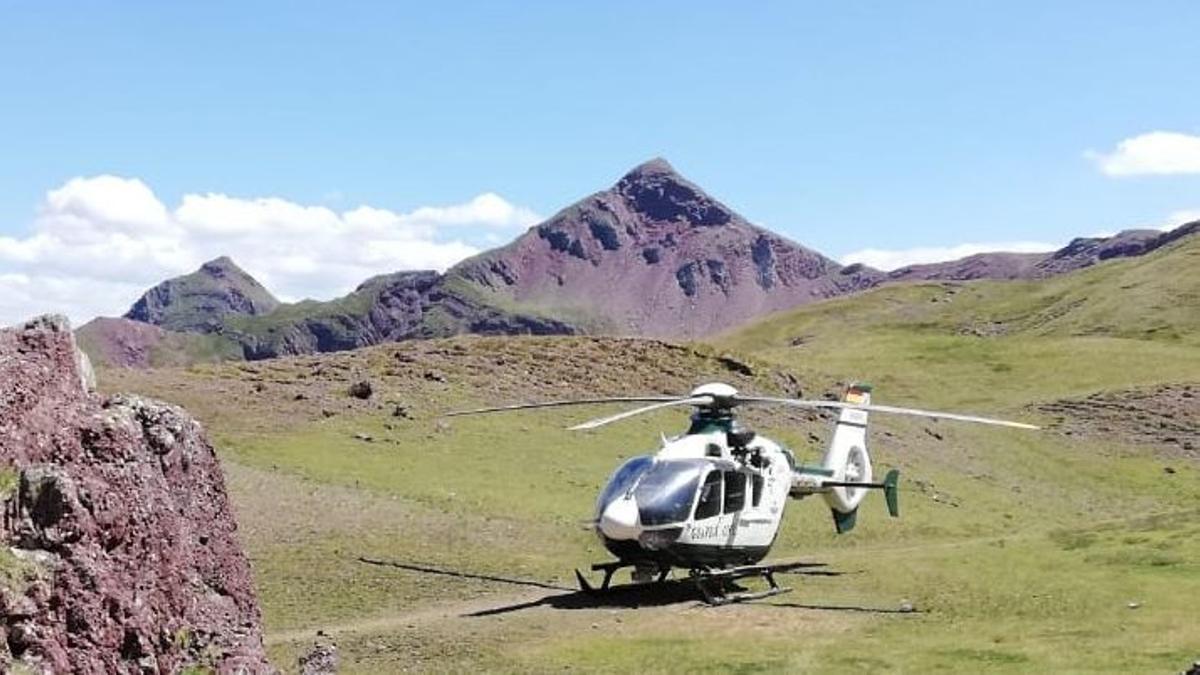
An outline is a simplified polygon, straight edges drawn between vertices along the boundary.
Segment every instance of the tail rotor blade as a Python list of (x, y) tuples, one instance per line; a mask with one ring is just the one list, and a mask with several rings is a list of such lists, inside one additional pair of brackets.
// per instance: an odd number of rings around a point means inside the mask
[(924, 417), (934, 419), (943, 419), (1022, 429), (1040, 429), (1040, 427), (1030, 424), (971, 415), (872, 404), (868, 405), (834, 401), (790, 399), (765, 397), (740, 397), (736, 400), (742, 403), (752, 403), (772, 404), (811, 409), (851, 409), (885, 413)]

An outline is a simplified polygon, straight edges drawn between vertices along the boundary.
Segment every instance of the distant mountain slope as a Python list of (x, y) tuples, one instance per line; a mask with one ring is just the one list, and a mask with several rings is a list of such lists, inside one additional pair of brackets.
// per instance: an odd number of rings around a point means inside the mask
[(1193, 344), (1200, 340), (1200, 239), (1183, 229), (1156, 237), (1150, 253), (1043, 279), (1002, 282), (985, 280), (972, 283), (922, 283), (889, 285), (866, 293), (778, 314), (725, 335), (721, 342), (746, 351), (807, 346), (818, 340), (841, 340), (845, 334), (881, 334), (894, 330), (988, 338), (1014, 336), (1072, 337), (1101, 336)]
[(1168, 232), (1157, 230), (1127, 230), (1112, 236), (1077, 238), (1061, 249), (1048, 253), (1027, 253), (989, 252), (947, 262), (909, 266), (887, 273), (887, 279), (891, 281), (932, 280), (1011, 279), (1026, 279), (1043, 278), (1070, 272), (1110, 260), (1143, 255), (1184, 237), (1200, 232), (1200, 221), (1186, 224)]
[(438, 337), (467, 333), (484, 334), (569, 334), (577, 332), (570, 324), (556, 319), (509, 311), (481, 303), (469, 293), (457, 292), (449, 279), (431, 271), (391, 273), (369, 279), (347, 296), (327, 302), (309, 301), (283, 305), (273, 312), (262, 316), (229, 317), (226, 321), (226, 334), (244, 345), (246, 358), (258, 359), (290, 354), (302, 354), (346, 350), (387, 342), (417, 338)]
[(1167, 382), (1196, 384), (1200, 368), (1200, 237), (1189, 237), (1145, 254), (1041, 280), (897, 283), (774, 315), (715, 339), (718, 346), (794, 369), (805, 379), (838, 377), (871, 380), (894, 401), (913, 400), (931, 408), (983, 409), (977, 402), (1016, 406), (1086, 398), (1109, 389), (1153, 388)]
[(665, 160), (655, 159), (632, 169), (610, 188), (590, 195), (529, 230), (509, 244), (463, 261), (442, 275), (432, 271), (401, 272), (370, 278), (346, 297), (282, 305), (260, 284), (225, 256), (207, 263), (194, 273), (164, 282), (147, 292), (125, 316), (175, 332), (220, 335), (220, 341), (204, 343), (141, 333), (117, 324), (102, 324), (85, 332), (117, 362), (144, 363), (151, 341), (160, 354), (169, 349), (227, 357), (234, 342), (248, 359), (352, 349), (392, 341), (463, 334), (600, 334), (695, 339), (727, 331), (772, 313), (902, 280), (1044, 279), (1119, 258), (1143, 255), (1200, 231), (1200, 221), (1168, 233), (1134, 229), (1112, 237), (1076, 239), (1059, 251), (1043, 254), (986, 253), (950, 262), (913, 266), (887, 273), (861, 265), (843, 266), (817, 252), (752, 224), (676, 172)]
[(553, 315), (587, 317), (608, 333), (691, 339), (723, 330), (763, 314), (868, 287), (877, 282), (879, 273), (860, 266), (849, 269), (818, 253), (752, 224), (675, 172), (669, 164), (659, 158), (636, 167), (611, 188), (578, 201), (504, 247), (483, 254), (459, 264), (447, 274), (473, 284), (490, 301), (540, 309)]
[(240, 344), (221, 335), (170, 331), (154, 325), (124, 318), (99, 317), (85, 324), (75, 331), (79, 345), (97, 366), (140, 368), (187, 365), (200, 362), (224, 361), (243, 358), (243, 350)]
[(343, 350), (390, 341), (461, 334), (554, 334), (599, 333), (692, 338), (721, 330), (769, 312), (875, 285), (882, 274), (861, 266), (844, 267), (826, 257), (749, 223), (675, 172), (664, 160), (653, 160), (630, 171), (615, 186), (572, 205), (504, 247), (459, 263), (443, 275), (432, 272), (404, 272), (372, 278), (344, 298), (279, 305), (260, 285), (225, 258), (210, 263), (195, 274), (166, 282), (148, 293), (126, 316), (177, 330), (220, 333), (242, 344), (247, 358)]
[(230, 258), (223, 256), (203, 264), (196, 272), (164, 281), (146, 292), (125, 314), (125, 318), (155, 325), (169, 330), (208, 333), (220, 330), (225, 317), (233, 315), (255, 315), (269, 313), (280, 304), (260, 283), (235, 264)]

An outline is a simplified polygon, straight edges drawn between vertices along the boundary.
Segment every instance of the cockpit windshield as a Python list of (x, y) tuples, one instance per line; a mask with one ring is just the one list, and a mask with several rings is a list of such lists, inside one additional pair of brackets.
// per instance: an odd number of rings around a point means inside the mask
[(641, 478), (633, 492), (639, 509), (640, 520), (643, 525), (650, 526), (677, 523), (688, 519), (695, 497), (700, 478), (710, 464), (702, 460), (686, 459), (656, 461)]
[(597, 518), (614, 498), (622, 495), (631, 488), (639, 476), (647, 470), (653, 463), (653, 458), (644, 455), (634, 457), (628, 460), (619, 467), (610, 478), (600, 495), (597, 502)]

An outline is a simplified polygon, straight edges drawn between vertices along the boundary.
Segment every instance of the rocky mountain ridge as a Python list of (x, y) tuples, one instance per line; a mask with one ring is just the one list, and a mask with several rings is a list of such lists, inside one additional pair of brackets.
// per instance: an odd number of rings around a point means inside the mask
[[(1077, 239), (1058, 251), (1043, 254), (985, 253), (950, 262), (911, 266), (887, 273), (859, 264), (847, 266), (749, 222), (676, 172), (665, 160), (655, 159), (635, 167), (610, 188), (590, 195), (535, 226), (509, 244), (460, 262), (443, 274), (431, 271), (398, 272), (369, 279), (347, 296), (326, 302), (278, 303), (268, 291), (226, 257), (208, 262), (193, 274), (161, 283), (140, 299), (124, 318), (161, 327), (166, 333), (149, 335), (133, 324), (102, 323), (81, 328), (81, 340), (110, 364), (140, 366), (148, 360), (142, 354), (187, 352), (186, 360), (239, 357), (250, 359), (351, 349), (392, 341), (463, 334), (604, 334), (689, 339), (715, 335), (773, 312), (894, 282), (929, 280), (1030, 279), (1063, 274), (1115, 258), (1141, 255), (1200, 230), (1200, 223), (1191, 223), (1171, 232), (1132, 229), (1114, 236)], [(205, 334), (213, 339), (201, 344), (184, 334)]]
[(1110, 260), (1144, 255), (1185, 237), (1200, 233), (1200, 220), (1167, 231), (1144, 229), (1126, 230), (1111, 236), (1085, 237), (1076, 238), (1060, 249), (1046, 253), (1026, 253), (994, 252), (978, 254), (952, 261), (904, 267), (888, 273), (886, 278), (891, 281), (920, 280), (1023, 279), (1038, 279), (1068, 273)]
[(220, 332), (225, 317), (236, 315), (256, 315), (269, 313), (279, 306), (279, 301), (255, 279), (239, 267), (226, 255), (202, 264), (196, 272), (164, 281), (149, 290), (134, 303), (123, 318), (159, 326), (168, 330), (205, 333)]

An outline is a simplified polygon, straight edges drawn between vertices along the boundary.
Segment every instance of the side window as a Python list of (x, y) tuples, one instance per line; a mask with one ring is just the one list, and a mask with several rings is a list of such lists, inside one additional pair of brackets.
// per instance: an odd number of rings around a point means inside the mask
[(724, 510), (726, 514), (740, 511), (745, 507), (746, 485), (746, 475), (738, 472), (725, 472), (724, 477), (725, 481)]
[(753, 507), (757, 507), (760, 505), (764, 486), (764, 480), (762, 476), (758, 474), (751, 475), (752, 487), (752, 503)]
[(706, 477), (701, 489), (694, 516), (697, 521), (719, 515), (721, 507), (721, 485), (722, 471), (712, 471)]

